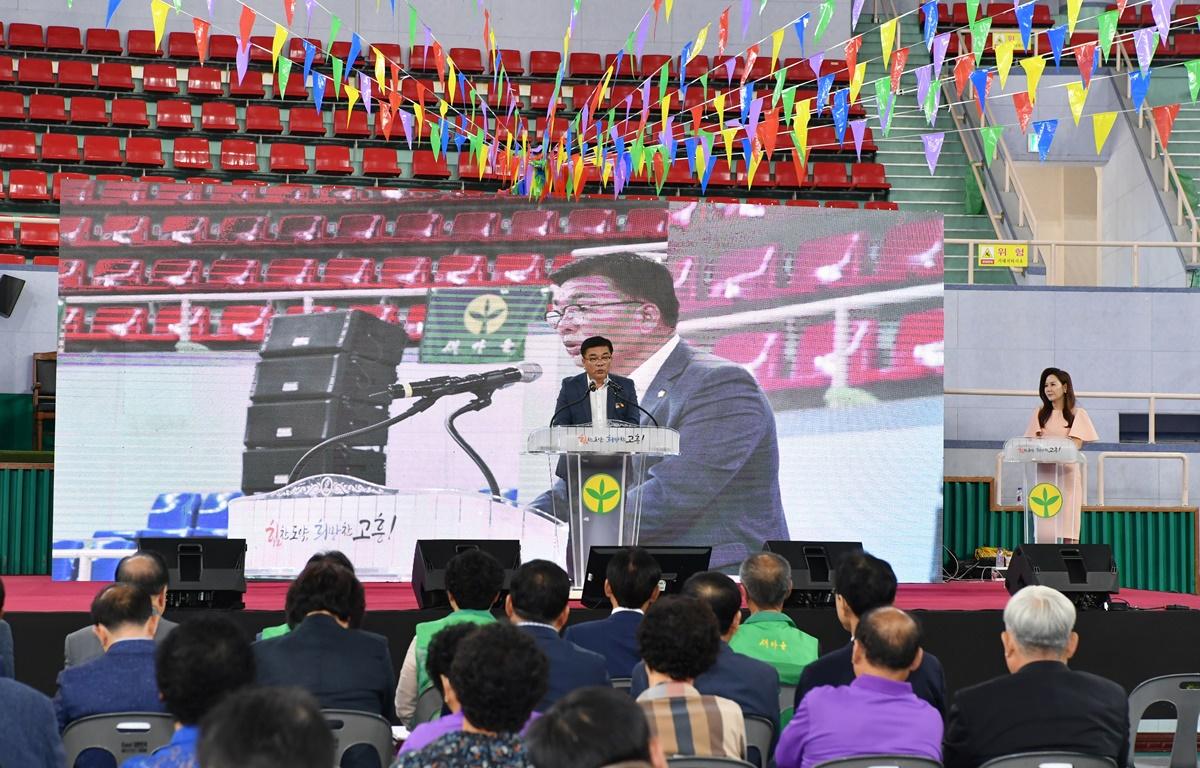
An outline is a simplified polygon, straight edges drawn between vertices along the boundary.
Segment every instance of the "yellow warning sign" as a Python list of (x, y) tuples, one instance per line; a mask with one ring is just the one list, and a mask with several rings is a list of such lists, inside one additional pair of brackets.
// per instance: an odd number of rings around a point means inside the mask
[(1016, 267), (1023, 268), (1029, 265), (1029, 249), (1026, 243), (1017, 243), (994, 242), (977, 245), (977, 267)]

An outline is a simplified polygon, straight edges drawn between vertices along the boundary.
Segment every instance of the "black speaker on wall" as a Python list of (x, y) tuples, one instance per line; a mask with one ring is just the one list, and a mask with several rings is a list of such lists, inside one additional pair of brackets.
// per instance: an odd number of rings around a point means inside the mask
[(17, 302), (26, 282), (9, 274), (0, 276), (0, 316), (7, 317), (11, 316)]
[(763, 550), (776, 553), (787, 559), (792, 568), (793, 589), (786, 603), (790, 606), (819, 607), (833, 605), (833, 576), (840, 559), (848, 554), (863, 552), (862, 542), (845, 542), (829, 541), (821, 542), (803, 541), (769, 540), (764, 543)]
[(423, 539), (417, 541), (414, 556), (412, 587), (419, 606), (423, 608), (448, 607), (449, 603), (445, 583), (446, 566), (453, 557), (462, 552), (470, 550), (481, 550), (490, 554), (498, 560), (504, 570), (503, 585), (498, 603), (502, 601), (507, 593), (513, 574), (521, 566), (520, 541), (516, 540)]
[(1015, 550), (1007, 570), (1005, 584), (1009, 593), (1014, 594), (1026, 586), (1037, 585), (1050, 587), (1063, 593), (1080, 609), (1103, 607), (1108, 603), (1111, 595), (1119, 592), (1119, 576), (1111, 545), (1102, 544), (1023, 544)]

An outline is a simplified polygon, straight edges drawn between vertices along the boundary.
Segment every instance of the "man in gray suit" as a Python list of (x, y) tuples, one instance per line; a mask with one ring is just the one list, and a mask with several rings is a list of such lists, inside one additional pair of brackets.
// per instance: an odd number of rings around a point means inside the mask
[[(647, 482), (627, 492), (626, 503), (643, 503), (639, 544), (712, 545), (711, 568), (734, 569), (751, 553), (761, 550), (764, 539), (789, 539), (779, 486), (779, 457), (774, 413), (754, 377), (741, 366), (693, 348), (676, 334), (679, 304), (667, 266), (636, 253), (610, 253), (579, 259), (550, 275), (557, 287), (552, 308), (546, 315), (572, 357), (579, 357), (582, 342), (590, 336), (603, 335), (622, 353), (613, 358), (611, 371), (633, 379), (640, 403), (659, 425), (680, 432), (680, 455), (647, 459)], [(566, 504), (565, 484), (559, 479), (552, 490), (535, 500), (533, 506), (547, 511)], [(652, 423), (643, 413), (642, 425)]]
[[(155, 615), (160, 617), (154, 637), (157, 644), (178, 625), (161, 617), (165, 609), (168, 583), (168, 568), (161, 555), (152, 551), (140, 551), (122, 559), (118, 565), (115, 575), (117, 583), (125, 583), (137, 586), (150, 595)], [(78, 665), (103, 655), (104, 651), (93, 627), (90, 625), (66, 635), (64, 669)]]

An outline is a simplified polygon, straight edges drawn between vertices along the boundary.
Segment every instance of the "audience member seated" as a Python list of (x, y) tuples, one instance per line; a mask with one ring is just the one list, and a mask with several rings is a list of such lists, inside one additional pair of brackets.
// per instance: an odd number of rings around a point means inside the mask
[[(887, 562), (866, 553), (855, 553), (844, 556), (835, 567), (834, 578), (835, 604), (839, 621), (851, 636), (851, 642), (839, 649), (825, 654), (807, 666), (801, 675), (795, 697), (796, 708), (808, 691), (820, 686), (846, 686), (853, 681), (855, 674), (852, 661), (853, 637), (860, 617), (869, 610), (892, 605), (895, 598), (897, 582), (893, 569)], [(908, 680), (915, 694), (932, 705), (940, 712), (945, 711), (944, 677), (941, 663), (932, 653), (922, 653), (920, 666), (911, 674)]]
[[(288, 616), (302, 617), (297, 626), (285, 635), (253, 644), (257, 683), (270, 686), (298, 685), (316, 696), (321, 708), (366, 711), (390, 719), (395, 676), (387, 642), (382, 636), (351, 628), (352, 623), (366, 611), (363, 586), (348, 568), (324, 560), (306, 567), (289, 588), (286, 604)], [(379, 764), (374, 750), (364, 744), (352, 749), (343, 760), (342, 765), (367, 768)]]
[(722, 645), (717, 619), (704, 603), (692, 597), (669, 596), (655, 603), (649, 610), (638, 631), (639, 647), (649, 686), (636, 697), (649, 723), (651, 731), (667, 756), (679, 755), (741, 759), (745, 756), (746, 742), (743, 713), (737, 703), (727, 698), (703, 694), (695, 685), (695, 681), (716, 662)]
[(566, 628), (564, 638), (580, 647), (600, 654), (605, 657), (609, 676), (613, 678), (629, 678), (640, 657), (637, 644), (637, 630), (646, 609), (658, 597), (661, 568), (655, 559), (642, 547), (620, 549), (607, 564), (604, 591), (612, 606), (611, 615), (605, 619), (578, 624)]
[[(345, 554), (336, 550), (314, 553), (307, 562), (306, 566), (317, 562), (328, 561), (345, 567), (353, 574), (355, 570), (353, 564)], [(283, 624), (264, 628), (257, 636), (255, 640), (269, 639), (287, 634), (302, 620), (303, 616), (295, 617), (287, 615), (288, 621)], [(358, 623), (351, 621), (350, 629), (358, 629), (361, 622), (361, 614)]]
[(54, 707), (50, 699), (43, 694), (12, 679), (0, 678), (0, 739), (0, 766), (11, 766), (23, 768), (63, 768), (66, 758), (63, 745), (57, 728)]
[(549, 660), (549, 682), (546, 692), (534, 709), (543, 713), (556, 701), (577, 688), (610, 684), (605, 657), (583, 649), (559, 636), (569, 617), (569, 577), (560, 566), (545, 560), (532, 560), (521, 565), (512, 580), (505, 607), (510, 620), (531, 637)]
[(591, 687), (574, 691), (559, 701), (542, 717), (528, 728), (525, 739), (529, 760), (538, 768), (666, 768), (665, 756), (656, 738), (651, 735), (648, 722), (640, 706), (622, 691), (603, 687)]
[(200, 726), (200, 739), (197, 749), (200, 768), (328, 768), (335, 763), (336, 742), (319, 709), (316, 699), (308, 692), (295, 688), (248, 688), (228, 696), (203, 719)]
[[(779, 677), (775, 670), (768, 664), (734, 652), (728, 643), (738, 630), (740, 621), (741, 593), (735, 582), (728, 576), (717, 571), (708, 571), (695, 574), (686, 581), (682, 591), (684, 595), (698, 599), (710, 609), (716, 618), (721, 641), (716, 661), (695, 679), (695, 687), (700, 693), (729, 699), (737, 703), (745, 715), (757, 715), (777, 724), (779, 717)], [(644, 665), (639, 663), (635, 668), (630, 690), (636, 698), (648, 687)]]
[(227, 696), (254, 682), (254, 659), (251, 647), (239, 626), (226, 616), (218, 613), (200, 615), (183, 623), (158, 646), (155, 663), (158, 687), (167, 709), (177, 719), (177, 729), (170, 743), (149, 756), (133, 758), (123, 763), (123, 768), (189, 768), (195, 765), (200, 720)]
[(770, 552), (762, 552), (750, 556), (741, 565), (739, 575), (750, 613), (729, 642), (733, 651), (762, 661), (774, 667), (778, 673), (781, 685), (797, 685), (804, 668), (818, 657), (818, 642), (816, 638), (798, 629), (792, 619), (782, 612), (783, 606), (793, 587), (790, 563), (778, 554)]
[[(91, 715), (125, 712), (161, 712), (165, 710), (159, 697), (155, 676), (155, 633), (159, 619), (148, 593), (134, 584), (118, 583), (103, 588), (91, 604), (91, 616), (103, 655), (86, 663), (64, 669), (58, 676), (58, 690), (54, 702), (60, 731), (74, 721)], [(94, 751), (85, 751), (75, 765), (82, 766), (106, 766), (114, 764), (110, 755)]]
[(436, 684), (426, 673), (426, 660), (431, 639), (444, 628), (458, 623), (485, 624), (497, 620), (490, 612), (503, 586), (503, 568), (495, 557), (483, 550), (473, 549), (459, 553), (446, 564), (445, 582), (452, 613), (441, 619), (417, 624), (414, 637), (406, 652), (395, 694), (395, 713), (406, 726), (413, 728), (419, 696)]
[(777, 768), (807, 768), (829, 760), (866, 755), (905, 755), (940, 760), (943, 725), (940, 713), (928, 703), (917, 697), (906, 679), (921, 663), (920, 628), (912, 617), (893, 607), (882, 607), (866, 612), (859, 620), (853, 642), (852, 659), (855, 677), (848, 686), (821, 686), (810, 691), (797, 707), (793, 718), (780, 737), (775, 753)]
[(527, 634), (507, 624), (493, 623), (478, 627), (459, 643), (448, 677), (444, 679), (447, 697), (458, 700), (463, 717), (462, 729), (442, 736), (423, 748), (400, 756), (393, 766), (397, 768), (527, 768), (529, 764), (519, 732), (531, 716), (535, 705), (546, 693), (549, 667), (546, 657)]
[[(168, 581), (167, 566), (161, 555), (152, 551), (141, 551), (124, 558), (119, 562), (115, 574), (115, 582), (138, 586), (151, 595), (154, 611), (160, 618), (154, 638), (159, 643), (176, 627), (175, 623), (160, 617), (165, 610)], [(65, 642), (65, 658), (64, 667), (71, 667), (101, 656), (104, 652), (92, 627), (85, 627), (67, 635)]]
[(13, 640), (10, 626), (3, 618), (5, 595), (4, 581), (0, 578), (0, 678), (15, 678), (15, 661)]
[(1005, 631), (1000, 635), (1009, 674), (957, 691), (947, 719), (944, 749), (946, 768), (972, 768), (995, 757), (1022, 752), (1065, 751), (1092, 754), (1113, 759), (1118, 766), (1126, 766), (1129, 744), (1127, 696), (1120, 685), (1090, 673), (1072, 670), (1066, 665), (1078, 647), (1078, 635), (1074, 630), (1076, 610), (1062, 593), (1045, 586), (1026, 586), (1010, 599), (1004, 612)]

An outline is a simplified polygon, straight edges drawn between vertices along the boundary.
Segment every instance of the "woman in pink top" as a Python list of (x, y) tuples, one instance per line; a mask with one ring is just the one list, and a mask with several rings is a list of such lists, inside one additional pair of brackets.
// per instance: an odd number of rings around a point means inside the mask
[[(1094, 442), (1099, 438), (1090, 419), (1083, 407), (1077, 407), (1073, 385), (1069, 374), (1063, 370), (1051, 367), (1041, 373), (1039, 394), (1043, 405), (1032, 414), (1024, 437), (1070, 438), (1080, 450), (1086, 442)], [(1064, 465), (1062, 486), (1063, 502), (1059, 515), (1063, 516), (1060, 529), (1064, 542), (1073, 543), (1079, 540), (1081, 509), (1084, 496), (1081, 474), (1075, 465)], [(1038, 482), (1054, 482), (1054, 467), (1050, 465), (1039, 465)], [(1037, 524), (1049, 527), (1052, 520), (1039, 518)], [(1043, 538), (1039, 530), (1039, 540), (1050, 541)]]

